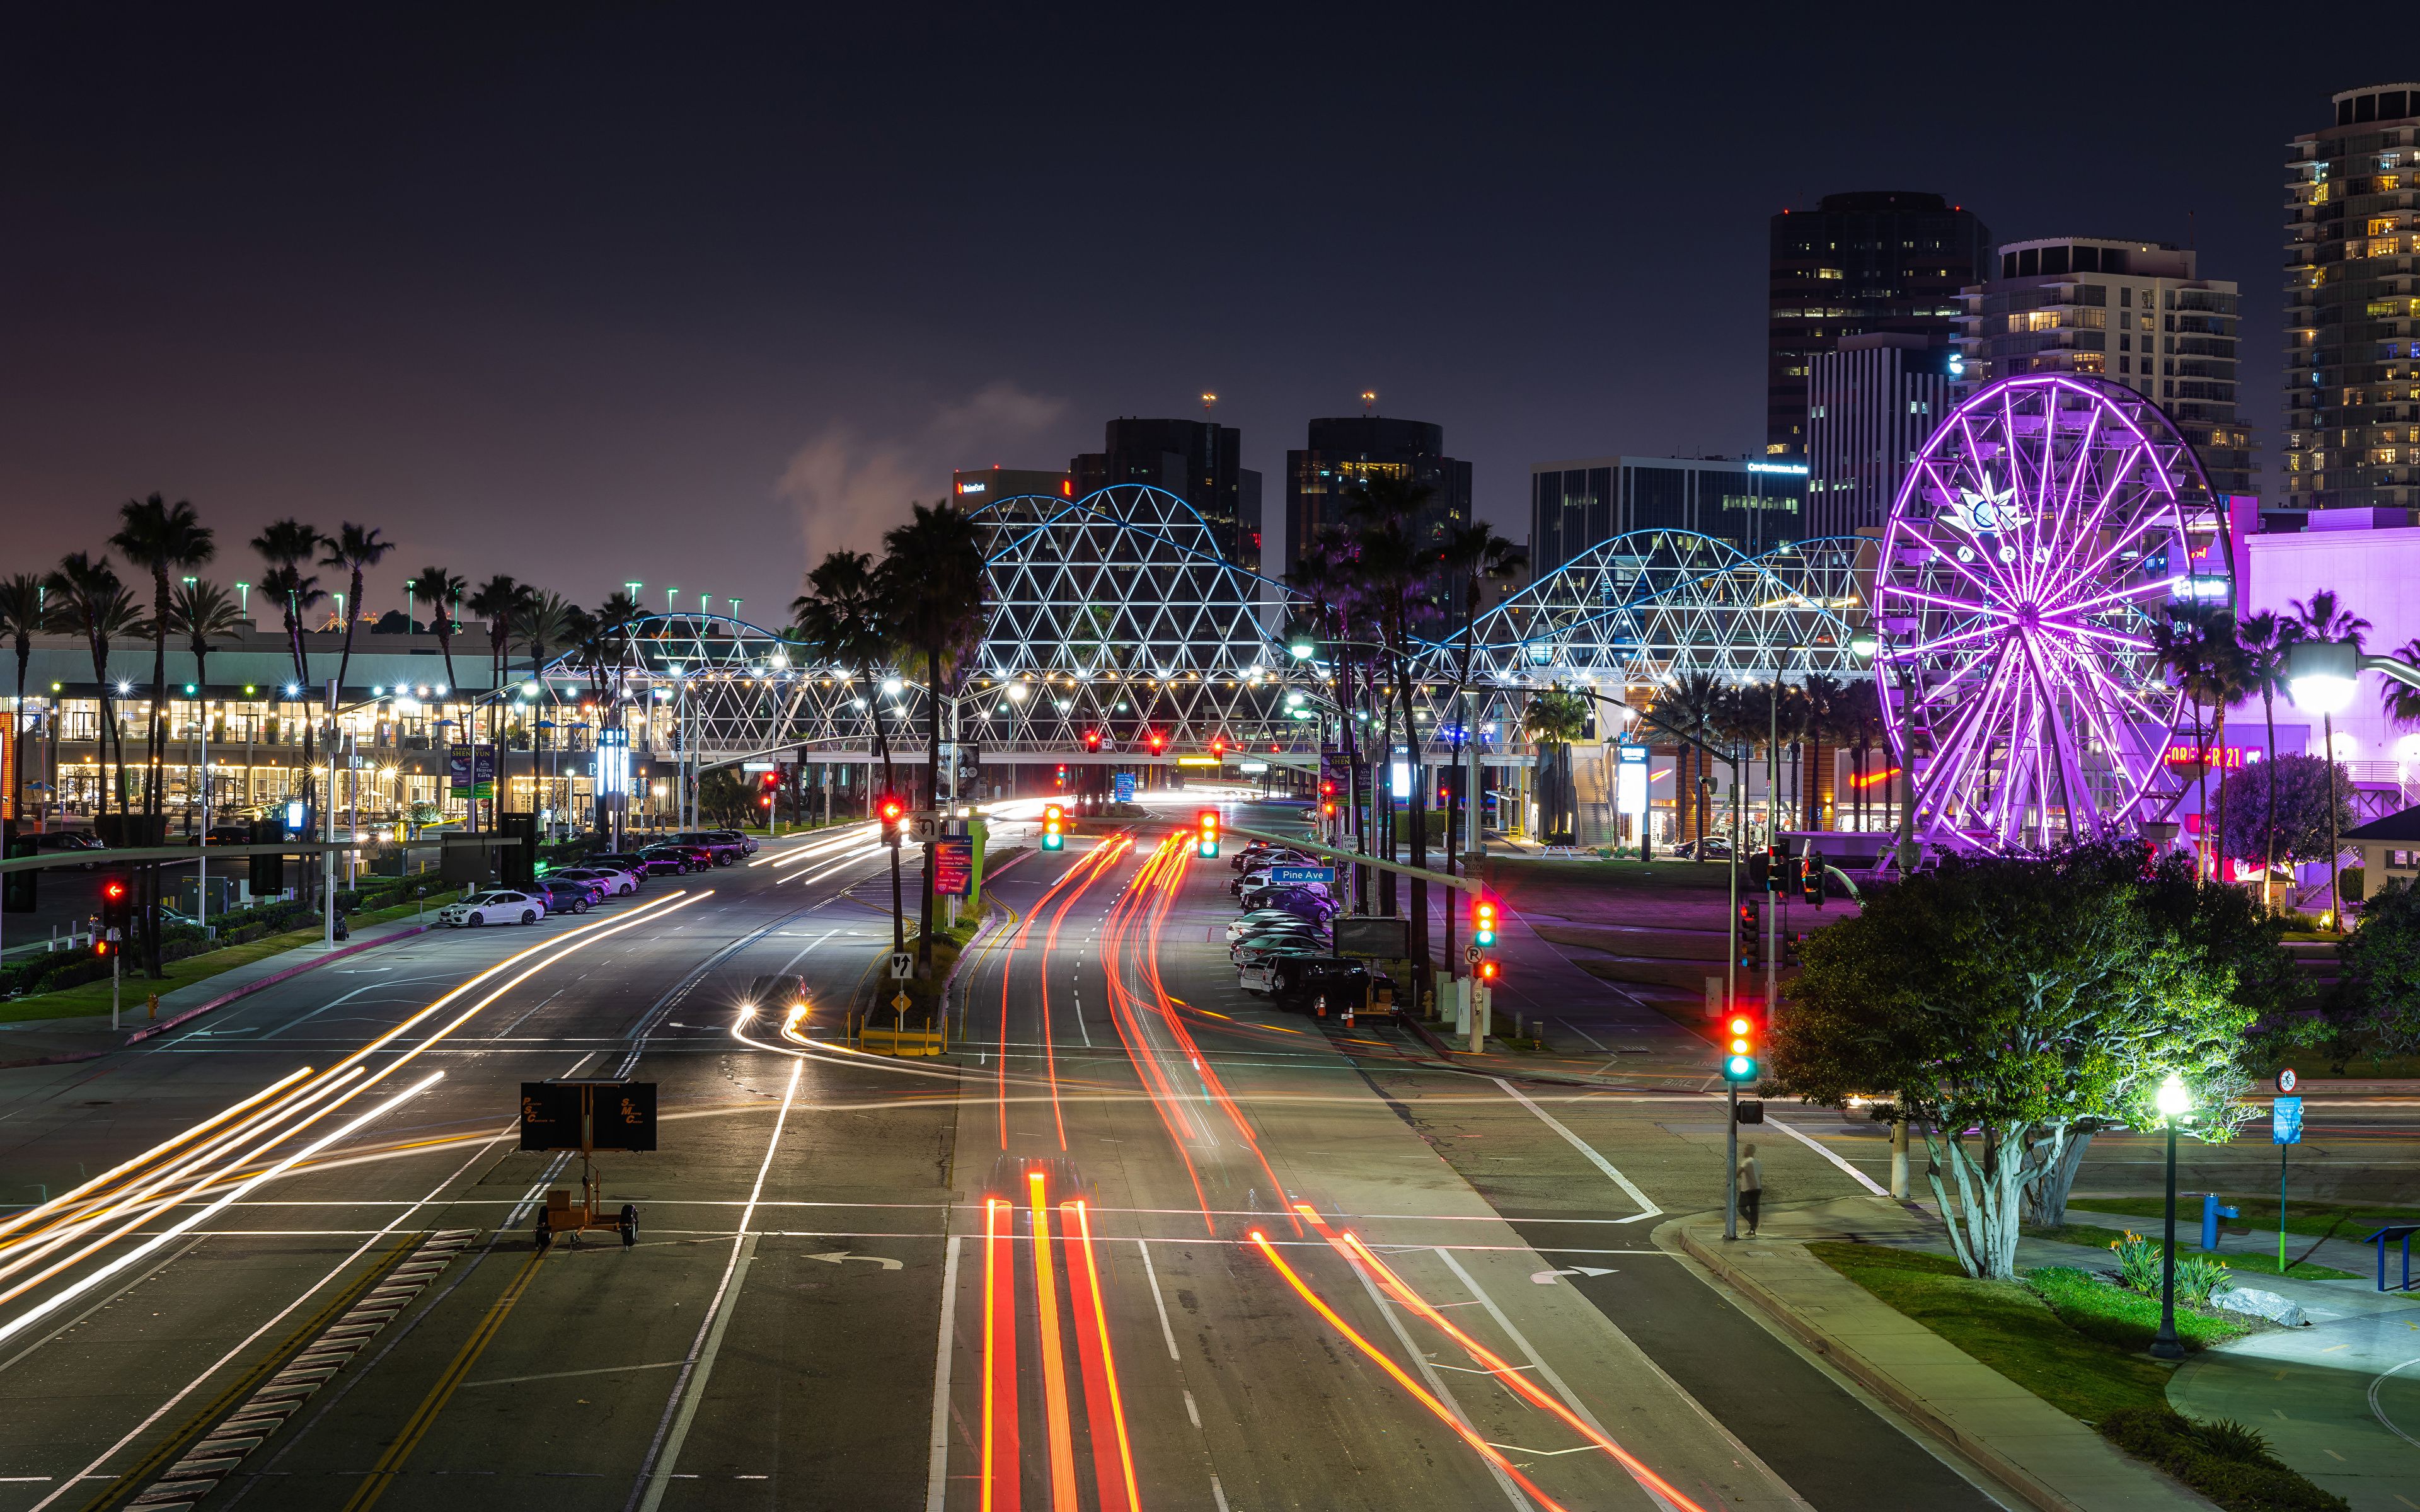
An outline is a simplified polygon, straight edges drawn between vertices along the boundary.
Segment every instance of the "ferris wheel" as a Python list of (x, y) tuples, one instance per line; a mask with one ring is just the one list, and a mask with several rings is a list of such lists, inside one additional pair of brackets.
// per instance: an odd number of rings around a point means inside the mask
[(1908, 470), (1883, 535), (1870, 602), (1878, 643), (1875, 667), (1893, 756), (1914, 775), (1916, 832), (1930, 842), (1994, 855), (2043, 851), (2166, 812), (2181, 785), (2164, 764), (2183, 701), (2154, 652), (2153, 630), (2173, 605), (2195, 600), (2231, 603), (2231, 563), (2221, 514), (2197, 458), (2160, 408), (2133, 391), (2099, 378), (2047, 374), (2012, 377), (1983, 387), (1945, 418)]

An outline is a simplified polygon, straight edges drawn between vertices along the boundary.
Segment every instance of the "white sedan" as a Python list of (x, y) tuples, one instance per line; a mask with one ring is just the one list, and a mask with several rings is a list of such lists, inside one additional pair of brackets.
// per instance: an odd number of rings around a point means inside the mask
[(440, 911), (436, 921), (450, 928), (479, 927), (490, 923), (512, 923), (534, 924), (545, 916), (547, 909), (544, 898), (511, 890), (495, 890), (447, 905)]
[(639, 878), (631, 872), (606, 867), (578, 867), (551, 873), (553, 877), (602, 886), (611, 896), (624, 896), (635, 893), (639, 890)]

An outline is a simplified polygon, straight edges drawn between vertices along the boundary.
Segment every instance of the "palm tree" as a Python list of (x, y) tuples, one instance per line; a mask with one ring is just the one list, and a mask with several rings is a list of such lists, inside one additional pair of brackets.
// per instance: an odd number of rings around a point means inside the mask
[[(1406, 474), (1388, 473), (1367, 477), (1345, 493), (1345, 516), (1353, 530), (1354, 569), (1373, 605), (1378, 642), (1385, 650), (1393, 696), (1388, 702), (1399, 707), (1413, 772), (1424, 771), (1422, 738), (1416, 717), (1414, 617), (1418, 591), (1435, 563), (1435, 550), (1417, 538), (1420, 521), (1435, 492), (1432, 486)], [(1417, 875), (1410, 880), (1409, 905), (1414, 969), (1413, 998), (1419, 1001), (1429, 971), (1427, 883)], [(1424, 777), (1412, 782), (1408, 805), (1411, 865), (1425, 871), (1427, 856), (1426, 814), (1428, 783)], [(1390, 851), (1394, 829), (1391, 798), (1383, 830)], [(1382, 755), (1391, 750), (1391, 737), (1381, 724)]]
[(95, 560), (85, 552), (70, 553), (43, 582), (55, 602), (50, 624), (61, 630), (85, 637), (93, 660), (100, 716), (96, 743), (98, 783), (97, 816), (109, 812), (109, 748), (114, 734), (117, 745), (117, 784), (123, 808), (124, 761), (122, 733), (116, 732), (108, 660), (111, 640), (139, 632), (145, 627), (137, 602), (119, 578), (106, 556)]
[(1688, 672), (1655, 701), (1658, 713), (1676, 733), (1685, 737), (1680, 744), (1676, 793), (1685, 794), (1683, 815), (1696, 841), (1694, 859), (1705, 862), (1706, 816), (1700, 795), (1709, 758), (1692, 742), (1707, 740), (1712, 733), (1726, 689), (1718, 676), (1701, 670)]
[[(471, 611), (488, 621), (490, 656), (489, 743), (494, 749), (494, 811), (501, 815), (506, 789), (501, 729), (503, 688), (509, 659), (509, 644), (514, 617), (520, 611), (533, 591), (508, 575), (500, 574), (492, 577), (465, 601)], [(477, 752), (474, 745), (473, 755), (473, 810), (476, 810), (475, 774)]]
[[(885, 532), (885, 559), (877, 570), (897, 610), (907, 643), (923, 656), (927, 672), (928, 735), (931, 757), (925, 808), (939, 811), (941, 763), (941, 706), (947, 681), (964, 654), (980, 637), (984, 621), (984, 547), (971, 517), (944, 500), (931, 506), (912, 504), (910, 521)], [(922, 931), (917, 948), (920, 965), (930, 966), (934, 914), (934, 868), (926, 865), (922, 891)]]
[[(1467, 692), (1475, 649), (1474, 625), (1485, 598), (1487, 582), (1511, 578), (1527, 563), (1526, 552), (1481, 520), (1450, 531), (1437, 554), (1438, 564), (1448, 574), (1460, 579), (1461, 651), (1455, 693), (1456, 720), (1449, 747), (1457, 768), (1462, 766), (1463, 747), (1475, 738)], [(1449, 789), (1445, 861), (1449, 874), (1454, 871), (1454, 855), (1463, 806), (1479, 802), (1477, 792), (1464, 792), (1467, 773)], [(1453, 913), (1448, 910), (1448, 958), (1452, 954)]]
[(1803, 786), (1801, 810), (1804, 826), (1812, 832), (1823, 828), (1823, 785), (1828, 768), (1826, 742), (1837, 738), (1844, 728), (1848, 689), (1829, 673), (1811, 673), (1803, 680), (1800, 690), (1803, 699), (1801, 721)]
[[(2302, 637), (2300, 622), (2266, 610), (2239, 622), (2234, 639), (2244, 655), (2248, 685), (2259, 692), (2263, 707), (2265, 740), (2263, 760), (2275, 760), (2276, 741), (2273, 710), (2275, 697), (2288, 690), (2286, 668), (2288, 648)], [(2273, 875), (2275, 870), (2276, 783), (2269, 783), (2266, 820), (2268, 837), (2262, 881), (2263, 908), (2273, 908)]]
[(171, 597), (169, 620), (176, 631), (188, 637), (188, 649), (194, 657), (197, 687), (207, 689), (207, 657), (211, 654), (213, 638), (240, 634), (246, 624), (234, 598), (223, 586), (206, 579), (197, 579), (180, 583)]
[(311, 687), (303, 633), (307, 612), (325, 598), (317, 578), (302, 571), (317, 557), (322, 538), (317, 529), (292, 517), (271, 523), (249, 544), (269, 567), (260, 589), (279, 602), (300, 687)]
[(441, 567), (429, 566), (422, 568), (411, 582), (414, 599), (431, 606), (430, 625), (439, 641), (446, 671), (446, 684), (449, 690), (456, 687), (456, 676), (451, 656), (451, 644), (456, 626), (455, 618), (467, 589), (464, 579)]
[[(1329, 527), (1318, 532), (1286, 577), (1287, 583), (1311, 600), (1314, 637), (1350, 639), (1349, 621), (1360, 593), (1352, 570), (1352, 548), (1341, 527)], [(1335, 657), (1338, 684), (1337, 700), (1347, 789), (1345, 807), (1354, 835), (1366, 853), (1369, 839), (1362, 806), (1359, 756), (1352, 711), (1356, 704), (1352, 674), (1356, 658), (1347, 653)], [(1358, 887), (1357, 906), (1365, 913), (1368, 907), (1369, 867), (1355, 867)]]
[[(806, 593), (792, 601), (793, 636), (826, 662), (839, 667), (862, 687), (876, 751), (882, 767), (885, 794), (894, 791), (895, 779), (890, 747), (881, 722), (879, 671), (891, 666), (899, 655), (894, 609), (868, 554), (845, 550), (830, 552), (805, 579)], [(895, 952), (905, 951), (904, 911), (899, 850), (891, 848)]]
[(155, 817), (164, 809), (164, 749), (166, 742), (165, 648), (171, 626), (171, 573), (202, 565), (215, 554), (214, 532), (202, 525), (190, 501), (167, 502), (156, 492), (142, 500), (129, 500), (120, 506), (121, 527), (107, 542), (152, 578), (153, 606), (150, 620), (155, 654), (147, 734), (144, 813)]
[(380, 530), (349, 521), (342, 523), (336, 535), (322, 540), (321, 566), (347, 571), (349, 578), (343, 643), (337, 685), (341, 691), (348, 677), (355, 627), (362, 614), (362, 596), (365, 570), (375, 566), (395, 548), (394, 544), (383, 539)]
[[(1522, 713), (1521, 728), (1541, 748), (1543, 753), (1562, 749), (1582, 736), (1590, 711), (1589, 702), (1572, 690), (1557, 687), (1536, 694)], [(1564, 810), (1561, 781), (1558, 781), (1552, 794), (1541, 795), (1541, 831), (1550, 837), (1568, 825), (1573, 817)]]
[[(25, 687), (34, 635), (49, 629), (45, 609), (42, 579), (35, 574), (20, 573), (0, 580), (0, 633), (12, 640), (16, 662), (16, 686), (11, 748), (22, 756), (24, 724)], [(11, 786), (9, 809), (12, 813), (23, 813), (23, 759), (9, 762)]]
[[(522, 639), (529, 653), (531, 676), (540, 682), (542, 694), (550, 706), (553, 702), (551, 684), (541, 677), (550, 650), (561, 650), (571, 641), (583, 611), (557, 593), (532, 591), (514, 616), (514, 629)], [(541, 707), (534, 722), (532, 769), (534, 780), (539, 768), (539, 753), (546, 748), (545, 730), (551, 725), (551, 707)]]
[[(2197, 782), (2206, 817), (2203, 826), (2210, 837), (2210, 871), (2214, 877), (2222, 865), (2219, 853), (2226, 834), (2224, 764), (2226, 748), (2225, 728), (2227, 708), (2254, 691), (2249, 657), (2236, 640), (2237, 622), (2230, 610), (2211, 605), (2195, 614), (2201, 652), (2189, 678), (2197, 703), (2208, 703), (2213, 711), (2211, 748), (2199, 753)], [(2221, 765), (2221, 782), (2215, 812), (2209, 808), (2208, 775), (2213, 761)]]
[[(2308, 601), (2293, 601), (2290, 606), (2305, 638), (2324, 641), (2350, 641), (2358, 653), (2363, 636), (2372, 627), (2369, 622), (2343, 608), (2333, 589), (2316, 592)], [(2330, 881), (2327, 914), (2336, 933), (2343, 933), (2336, 816), (2339, 798), (2335, 789), (2336, 758), (2334, 746), (2332, 714), (2322, 714), (2325, 760), (2329, 776), (2329, 849)]]

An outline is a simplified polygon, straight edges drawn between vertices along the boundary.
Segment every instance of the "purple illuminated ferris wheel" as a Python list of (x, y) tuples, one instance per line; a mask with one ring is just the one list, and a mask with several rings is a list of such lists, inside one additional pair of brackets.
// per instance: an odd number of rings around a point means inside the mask
[(1894, 757), (1915, 774), (1915, 829), (1927, 841), (1993, 854), (2046, 850), (2166, 813), (2179, 785), (2164, 765), (2182, 700), (2153, 652), (2152, 629), (2172, 605), (2195, 597), (2231, 603), (2231, 570), (2220, 510), (2195, 455), (2158, 407), (2133, 391), (2098, 378), (2043, 373), (1990, 383), (1947, 416), (1908, 471), (1885, 529), (1871, 590), (1878, 682)]

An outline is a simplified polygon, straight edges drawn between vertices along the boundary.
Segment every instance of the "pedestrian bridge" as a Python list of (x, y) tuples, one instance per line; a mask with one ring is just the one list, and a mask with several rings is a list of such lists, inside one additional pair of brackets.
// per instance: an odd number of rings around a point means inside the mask
[[(1284, 633), (1306, 601), (1284, 584), (1225, 562), (1200, 517), (1179, 497), (1146, 486), (1115, 486), (1076, 500), (1036, 495), (994, 500), (972, 512), (985, 542), (985, 627), (963, 679), (941, 699), (942, 733), (982, 764), (1170, 764), (1210, 756), (1315, 766), (1323, 730), (1336, 743), (1334, 667), (1291, 656)], [(1849, 625), (1863, 605), (1872, 543), (1856, 537), (1795, 543), (1749, 557), (1726, 542), (1683, 531), (1647, 531), (1611, 538), (1546, 574), (1466, 627), (1451, 627), (1419, 648), (1415, 714), (1423, 734), (1471, 723), (1489, 760), (1512, 760), (1520, 709), (1537, 688), (1583, 683), (1619, 698), (1700, 670), (1732, 682), (1863, 671), (1848, 649)], [(619, 702), (637, 747), (689, 753), (705, 768), (791, 752), (809, 762), (861, 763), (876, 759), (876, 724), (897, 758), (923, 751), (932, 709), (928, 689), (905, 671), (869, 686), (780, 632), (730, 616), (674, 613), (636, 621), (613, 665), (593, 668), (566, 653), (532, 679), (552, 698)]]

